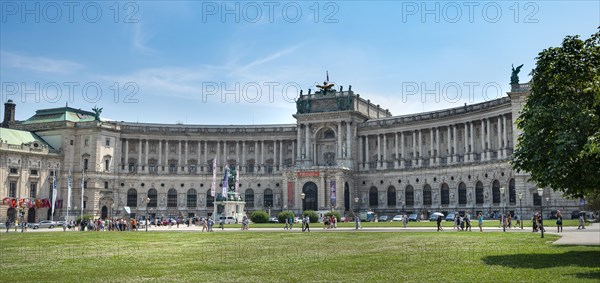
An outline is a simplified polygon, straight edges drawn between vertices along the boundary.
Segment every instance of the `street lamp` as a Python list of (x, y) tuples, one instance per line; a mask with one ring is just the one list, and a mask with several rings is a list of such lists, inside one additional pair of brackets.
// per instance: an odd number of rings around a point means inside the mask
[(304, 214), (305, 208), (305, 195), (306, 197), (305, 193), (301, 193), (300, 195), (302, 200), (302, 214)]
[(360, 198), (356, 197), (354, 198), (355, 206), (355, 211), (354, 215), (355, 229), (358, 230), (360, 225), (359, 224), (359, 219), (356, 218), (359, 217), (360, 217), (357, 213), (359, 209), (358, 205), (359, 199)]
[(518, 196), (520, 203), (520, 214), (519, 219), (521, 227), (522, 230), (523, 228), (523, 221), (522, 204), (522, 200), (523, 194), (524, 193), (520, 192), (519, 191)]
[(541, 207), (540, 216), (540, 223), (539, 221), (541, 233), (541, 238), (544, 238), (544, 234), (543, 219), (543, 198), (542, 198), (544, 190), (543, 188), (538, 188), (537, 191), (540, 198)]
[(148, 218), (148, 205), (150, 201), (150, 199), (148, 196), (146, 199), (147, 203), (146, 201), (146, 209), (145, 213), (146, 211), (145, 222), (145, 228), (146, 232), (148, 231), (148, 227), (149, 223)]
[(502, 187), (500, 188), (499, 188), (501, 195), (501, 201), (502, 211), (501, 218), (503, 230), (505, 233), (506, 229), (506, 224), (505, 217), (504, 212), (505, 214), (504, 207), (504, 195), (505, 189), (506, 188)]

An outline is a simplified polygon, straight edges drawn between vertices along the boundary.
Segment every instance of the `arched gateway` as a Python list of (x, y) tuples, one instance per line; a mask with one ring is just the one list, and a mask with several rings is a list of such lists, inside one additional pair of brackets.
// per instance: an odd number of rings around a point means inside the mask
[(317, 185), (313, 182), (308, 182), (304, 184), (302, 191), (305, 195), (302, 206), (303, 207), (303, 211), (308, 210), (318, 211), (318, 200)]

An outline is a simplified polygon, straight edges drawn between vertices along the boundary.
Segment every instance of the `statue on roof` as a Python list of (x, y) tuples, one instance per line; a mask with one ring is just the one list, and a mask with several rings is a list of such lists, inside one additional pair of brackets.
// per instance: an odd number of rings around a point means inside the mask
[(94, 111), (95, 115), (95, 119), (96, 121), (100, 121), (100, 115), (103, 109), (104, 108), (97, 108), (95, 105), (95, 107), (91, 109)]
[(326, 95), (329, 90), (335, 86), (335, 84), (333, 83), (329, 83), (329, 79), (328, 72), (327, 70), (326, 77), (326, 81), (323, 82), (323, 85), (315, 85), (319, 88), (320, 88), (323, 95)]
[(518, 73), (519, 73), (521, 68), (522, 68), (523, 64), (522, 64), (515, 69), (514, 67), (515, 66), (511, 64), (512, 68), (511, 81), (511, 85), (514, 84), (519, 84), (519, 80)]

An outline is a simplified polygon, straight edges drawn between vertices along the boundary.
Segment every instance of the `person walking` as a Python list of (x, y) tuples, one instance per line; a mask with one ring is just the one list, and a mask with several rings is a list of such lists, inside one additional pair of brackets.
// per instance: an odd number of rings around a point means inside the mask
[(284, 230), (287, 230), (289, 226), (288, 222), (289, 224), (289, 220), (286, 216)]
[(292, 216), (290, 216), (288, 220), (289, 222), (289, 229), (291, 230), (293, 227), (294, 221), (294, 217)]
[(436, 221), (437, 223), (437, 229), (438, 233), (439, 231), (443, 231), (442, 224), (442, 216), (440, 215), (439, 214)]
[(585, 214), (584, 212), (580, 212), (579, 215), (579, 225), (577, 229), (586, 229), (585, 226), (585, 220), (584, 216)]
[(6, 233), (10, 232), (9, 231), (11, 222), (9, 218), (8, 217), (5, 223), (6, 229)]
[(483, 224), (483, 216), (481, 212), (479, 212), (478, 217), (478, 226), (480, 230), (480, 232), (483, 232), (482, 228)]
[(563, 222), (562, 224), (563, 217), (561, 212), (559, 211), (558, 210), (556, 217), (557, 215), (557, 222), (556, 220), (557, 227), (557, 231), (558, 233), (562, 232)]
[(310, 219), (308, 215), (306, 215), (305, 218), (305, 230), (309, 232), (310, 232), (310, 226), (309, 228)]

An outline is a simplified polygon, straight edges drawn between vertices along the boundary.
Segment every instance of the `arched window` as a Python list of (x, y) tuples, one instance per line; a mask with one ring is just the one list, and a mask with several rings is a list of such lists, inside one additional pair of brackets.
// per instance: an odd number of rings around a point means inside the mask
[(187, 207), (190, 208), (195, 208), (197, 205), (197, 193), (195, 189), (189, 189), (187, 193)]
[(171, 208), (176, 207), (177, 207), (177, 191), (174, 189), (170, 189), (167, 194), (167, 207)]
[(461, 182), (458, 187), (458, 199), (459, 205), (463, 205), (467, 204), (467, 193), (466, 186), (464, 182)]
[(430, 185), (428, 184), (426, 184), (423, 189), (423, 204), (426, 205), (432, 205), (432, 190)]
[(396, 191), (394, 186), (390, 186), (387, 190), (387, 203), (388, 207), (391, 207), (396, 206)]
[(265, 189), (263, 197), (263, 199), (265, 207), (273, 207), (273, 193), (271, 189)]
[(406, 205), (409, 206), (413, 206), (414, 204), (414, 190), (412, 186), (410, 185), (408, 185), (405, 190), (405, 195)]
[(206, 207), (214, 207), (214, 196), (211, 195), (211, 189), (208, 189), (206, 193)]
[(441, 187), (441, 204), (444, 205), (449, 205), (449, 188), (447, 184), (445, 183), (443, 183)]
[(534, 193), (533, 194), (533, 205), (536, 206), (540, 206), (542, 203), (542, 197), (536, 192)]
[(137, 191), (134, 189), (132, 188), (128, 190), (127, 195), (127, 206), (132, 207), (137, 207)]
[(377, 207), (378, 205), (378, 193), (377, 188), (373, 186), (373, 187), (370, 188), (369, 193), (369, 203), (370, 207)]
[(484, 202), (484, 192), (483, 185), (481, 181), (478, 181), (476, 184), (476, 190), (475, 188), (476, 194), (476, 204), (483, 204)]
[(511, 178), (509, 182), (509, 202), (512, 203), (516, 203), (516, 194), (515, 179), (513, 178)]
[(245, 193), (245, 197), (246, 207), (254, 207), (254, 193), (252, 189), (246, 189)]
[(500, 202), (501, 197), (500, 194), (500, 185), (498, 180), (494, 180), (493, 182), (492, 189), (492, 202), (495, 204), (499, 204)]
[(157, 207), (157, 190), (153, 188), (149, 190), (148, 191), (148, 198), (150, 198), (150, 200), (147, 206), (150, 207)]

